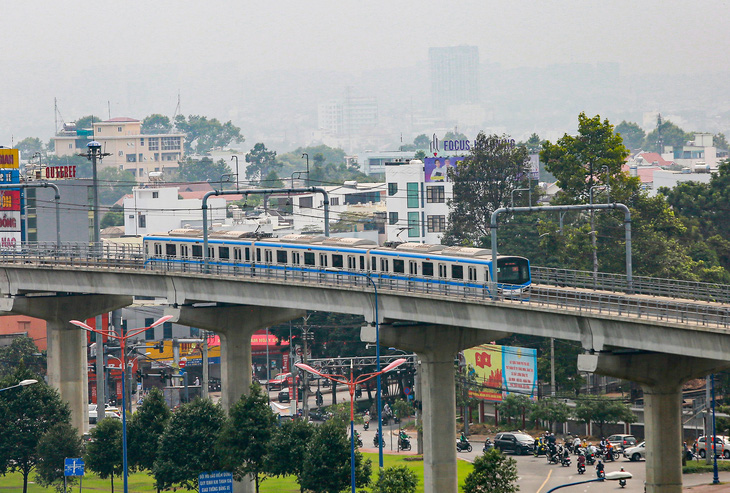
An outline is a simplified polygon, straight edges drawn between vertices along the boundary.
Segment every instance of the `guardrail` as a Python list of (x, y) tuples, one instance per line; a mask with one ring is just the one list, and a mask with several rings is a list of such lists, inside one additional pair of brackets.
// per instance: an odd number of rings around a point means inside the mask
[(533, 284), (530, 292), (512, 297), (499, 295), (492, 283), (471, 283), (470, 288), (442, 283), (425, 282), (420, 278), (382, 278), (365, 272), (341, 270), (297, 270), (279, 264), (259, 264), (253, 268), (234, 265), (203, 264), (202, 259), (195, 263), (173, 259), (145, 263), (141, 245), (117, 244), (105, 243), (100, 247), (84, 243), (64, 243), (60, 247), (54, 243), (28, 243), (22, 245), (19, 251), (0, 251), (0, 261), (45, 266), (71, 266), (77, 268), (151, 270), (163, 272), (201, 274), (215, 276), (273, 280), (279, 282), (352, 287), (366, 292), (373, 288), (368, 278), (372, 279), (380, 293), (419, 293), (486, 302), (537, 305), (583, 314), (601, 314), (715, 327), (730, 328), (730, 306), (703, 303), (709, 301), (727, 304), (730, 299), (730, 286), (643, 277), (633, 278), (635, 295), (624, 294), (625, 275), (599, 273), (595, 283), (592, 272), (563, 269), (551, 269), (532, 266)]

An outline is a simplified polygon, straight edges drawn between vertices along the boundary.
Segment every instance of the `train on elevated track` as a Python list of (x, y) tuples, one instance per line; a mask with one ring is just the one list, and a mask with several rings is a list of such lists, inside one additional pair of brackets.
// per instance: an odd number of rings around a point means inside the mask
[[(387, 280), (419, 283), (430, 290), (437, 287), (481, 289), (490, 294), (494, 272), (491, 249), (412, 243), (402, 243), (390, 246), (380, 246), (368, 239), (292, 234), (278, 238), (257, 236), (239, 231), (213, 232), (209, 234), (207, 259), (203, 258), (202, 230), (185, 228), (143, 237), (145, 265), (155, 267), (165, 264), (184, 270), (197, 270), (203, 267), (223, 269), (240, 268), (254, 274), (261, 269), (291, 273), (312, 273), (370, 277), (374, 282)], [(498, 289), (504, 296), (529, 298), (531, 279), (529, 260), (523, 257), (499, 255), (497, 259)]]

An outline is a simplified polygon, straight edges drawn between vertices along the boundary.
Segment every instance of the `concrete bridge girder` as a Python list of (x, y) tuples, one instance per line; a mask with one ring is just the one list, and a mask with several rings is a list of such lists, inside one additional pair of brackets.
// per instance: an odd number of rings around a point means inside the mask
[(659, 353), (637, 353), (601, 353), (578, 355), (578, 370), (591, 372), (637, 382), (641, 384), (644, 391), (644, 402), (646, 453), (646, 493), (682, 493), (682, 415), (682, 386), (686, 381), (730, 368), (730, 362), (725, 361)]
[[(424, 489), (425, 493), (455, 493), (459, 490), (456, 465), (455, 430), (456, 412), (454, 365), (454, 358), (459, 351), (505, 337), (507, 333), (469, 328), (431, 325), (412, 325), (408, 326), (380, 325), (379, 341), (381, 345), (394, 347), (417, 353), (420, 361), (423, 413)], [(365, 342), (376, 342), (375, 326), (366, 326), (361, 329), (361, 339)]]
[(49, 384), (58, 390), (62, 399), (68, 403), (71, 411), (71, 423), (81, 434), (89, 430), (88, 405), (88, 383), (87, 337), (85, 332), (68, 322), (73, 319), (84, 320), (131, 304), (133, 299), (129, 296), (90, 295), (74, 295), (62, 294), (54, 296), (17, 297), (0, 299), (0, 311), (10, 314), (24, 315), (45, 320), (47, 325), (48, 376)]

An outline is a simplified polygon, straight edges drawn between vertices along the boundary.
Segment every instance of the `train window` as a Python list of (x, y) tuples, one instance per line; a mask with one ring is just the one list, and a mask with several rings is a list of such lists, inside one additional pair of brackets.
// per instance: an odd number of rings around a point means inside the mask
[(327, 254), (320, 254), (319, 259), (320, 263), (320, 267), (327, 267), (328, 265), (328, 259)]
[(189, 250), (188, 245), (180, 245), (180, 256), (184, 258), (190, 257), (189, 256)]
[(256, 248), (256, 260), (257, 262), (261, 262), (261, 250), (260, 248)]
[(277, 259), (277, 263), (281, 264), (285, 264), (288, 263), (288, 258), (287, 251), (285, 250), (277, 250), (276, 253)]
[(295, 265), (299, 265), (300, 263), (300, 253), (298, 252), (292, 252), (292, 264)]
[(417, 262), (411, 261), (409, 263), (409, 274), (412, 275), (418, 275), (417, 268)]
[(223, 260), (227, 260), (230, 259), (230, 248), (221, 246), (220, 248), (219, 246), (219, 259)]
[(169, 243), (165, 245), (166, 253), (167, 256), (171, 256), (173, 257), (177, 256), (176, 248), (176, 244), (171, 244)]
[(472, 266), (468, 267), (468, 277), (470, 281), (476, 281), (477, 279), (477, 269), (474, 267), (470, 267)]
[(159, 243), (155, 243), (154, 246), (154, 251), (156, 256), (158, 256), (162, 254), (162, 245)]
[(202, 251), (203, 253), (202, 245), (192, 245), (192, 256), (195, 258), (202, 258), (203, 254)]
[(208, 259), (215, 259), (215, 248), (209, 246), (208, 249)]
[(365, 256), (360, 256), (360, 270), (365, 270)]
[(264, 250), (265, 256), (265, 262), (268, 263), (273, 263), (273, 252), (274, 251), (266, 249), (268, 250)]
[(314, 266), (315, 264), (315, 256), (313, 252), (305, 252), (304, 255), (304, 264)]
[(433, 263), (431, 262), (423, 262), (422, 265), (422, 275), (424, 276), (433, 277), (434, 273)]
[(380, 266), (380, 270), (384, 272), (388, 272), (389, 271), (388, 264), (388, 259), (384, 258), (381, 258)]
[(377, 271), (377, 260), (375, 257), (371, 257), (371, 270), (373, 271)]
[(452, 276), (450, 276), (454, 279), (463, 279), (464, 277), (463, 270), (463, 266), (459, 265), (452, 265)]
[(489, 268), (486, 268), (485, 271), (485, 276), (484, 278), (486, 282), (489, 282), (491, 279), (490, 272)]
[(439, 277), (443, 278), (447, 277), (447, 266), (444, 264), (439, 264)]
[(348, 261), (348, 269), (356, 269), (356, 263), (357, 265), (356, 257), (352, 256), (349, 256), (347, 257)]
[(344, 266), (343, 259), (343, 255), (339, 254), (333, 254), (332, 257), (332, 267), (338, 268), (342, 268)]
[(242, 255), (241, 248), (234, 248), (234, 260), (237, 261), (243, 260), (242, 259)]
[(393, 271), (396, 273), (404, 273), (405, 271), (404, 265), (404, 261), (400, 259), (394, 259), (393, 262)]
[(251, 259), (250, 253), (250, 249), (248, 247), (244, 249), (245, 259), (245, 261), (250, 261)]

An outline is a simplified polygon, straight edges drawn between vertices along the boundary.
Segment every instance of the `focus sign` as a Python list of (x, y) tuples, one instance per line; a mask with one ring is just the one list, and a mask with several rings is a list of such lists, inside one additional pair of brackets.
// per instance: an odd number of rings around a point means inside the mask
[(233, 482), (232, 473), (216, 471), (214, 472), (199, 474), (199, 493), (233, 493)]
[(82, 458), (65, 458), (64, 465), (64, 476), (84, 476), (84, 462)]

